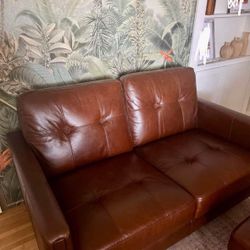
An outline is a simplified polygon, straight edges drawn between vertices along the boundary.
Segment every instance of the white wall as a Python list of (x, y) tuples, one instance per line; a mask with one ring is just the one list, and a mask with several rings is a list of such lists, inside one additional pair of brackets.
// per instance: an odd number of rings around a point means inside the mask
[(250, 76), (250, 62), (244, 62), (225, 66), (203, 71), (196, 72), (197, 84), (198, 96), (237, 111), (245, 113), (247, 104), (250, 94), (249, 80)]

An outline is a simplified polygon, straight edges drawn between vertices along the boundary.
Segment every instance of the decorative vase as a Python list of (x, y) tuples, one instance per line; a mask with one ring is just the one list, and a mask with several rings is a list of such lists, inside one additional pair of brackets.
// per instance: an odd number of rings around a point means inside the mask
[(232, 46), (234, 51), (232, 56), (233, 58), (241, 56), (240, 55), (242, 50), (243, 44), (243, 40), (242, 42), (241, 38), (237, 37), (236, 36), (232, 42), (231, 41), (231, 46)]
[(225, 42), (223, 46), (221, 47), (220, 51), (220, 55), (222, 58), (226, 58), (227, 59), (232, 57), (234, 52), (234, 50), (230, 43), (231, 42)]
[(243, 32), (242, 39), (243, 44), (242, 49), (240, 55), (241, 56), (245, 56), (247, 54), (248, 44), (248, 40), (250, 32)]
[(207, 0), (206, 13), (206, 15), (213, 15), (214, 13), (215, 8), (216, 0)]

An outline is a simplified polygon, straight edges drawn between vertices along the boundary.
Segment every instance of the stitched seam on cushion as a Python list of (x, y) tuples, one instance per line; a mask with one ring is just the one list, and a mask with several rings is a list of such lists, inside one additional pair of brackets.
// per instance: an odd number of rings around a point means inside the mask
[[(97, 122), (92, 122), (94, 123), (84, 124), (86, 125), (75, 126), (76, 128), (80, 128), (90, 126), (96, 123)], [(78, 95), (78, 93), (76, 93), (76, 97), (78, 101), (80, 103), (81, 109), (82, 107), (83, 106), (81, 101)], [(124, 115), (120, 114), (119, 114), (111, 117), (113, 118), (111, 119), (116, 118)], [(85, 113), (83, 111), (82, 109), (82, 113)], [(97, 100), (97, 99), (95, 96), (96, 100)], [(99, 107), (99, 102), (98, 105)]]
[[(143, 110), (148, 111), (146, 110), (151, 109), (155, 110), (153, 106), (152, 108), (152, 105), (144, 105), (143, 107), (136, 109), (132, 109), (131, 107), (131, 110), (136, 111), (145, 111)], [(161, 104), (161, 108), (162, 107), (172, 104), (177, 104), (178, 103), (178, 99), (177, 101), (165, 102)]]
[[(104, 133), (106, 143), (107, 149), (106, 155), (109, 156), (110, 154), (110, 147), (106, 132), (103, 125), (102, 124), (102, 128)], [(100, 120), (102, 117), (102, 111), (100, 103), (97, 97), (96, 93), (95, 92), (95, 97), (98, 105), (99, 111)]]
[[(161, 128), (160, 121), (160, 117), (159, 112), (154, 110), (153, 114), (154, 113), (155, 113), (157, 124), (158, 139), (159, 138), (161, 138), (161, 131), (160, 126)], [(159, 97), (158, 93), (157, 95), (157, 90), (154, 82), (151, 78), (150, 83), (151, 85), (154, 93), (152, 94), (156, 97)], [(154, 101), (155, 103), (155, 100)]]
[[(127, 121), (129, 129), (131, 136), (133, 147), (137, 144), (138, 140), (138, 137), (135, 132), (133, 122), (134, 124), (134, 119), (132, 117), (134, 112), (137, 111), (137, 110), (133, 109), (133, 105), (130, 103), (134, 103), (131, 99), (128, 92), (130, 92), (131, 91), (127, 89), (130, 87), (126, 86), (126, 90), (122, 83), (123, 89), (124, 97), (126, 104), (127, 117)], [(125, 82), (126, 85), (128, 85), (130, 84)], [(141, 109), (137, 109), (139, 110)]]
[[(96, 124), (96, 122), (92, 122), (94, 123), (91, 123), (83, 125), (75, 126), (74, 124), (74, 126), (76, 129), (86, 127), (91, 126)], [(112, 116), (112, 120), (113, 119), (123, 116), (121, 113), (120, 115)]]
[(107, 146), (108, 150), (108, 156), (112, 155), (111, 154), (110, 145), (107, 132), (104, 126), (102, 126), (104, 133)]
[(78, 95), (78, 92), (75, 93), (76, 98), (78, 101), (80, 105), (81, 109), (82, 109), (83, 106), (81, 100)]
[(126, 128), (128, 132), (129, 136), (129, 141), (131, 145), (130, 150), (134, 147), (135, 144), (133, 136), (133, 132), (129, 120), (129, 104), (126, 97), (126, 92), (124, 84), (123, 85), (122, 81), (119, 81), (120, 88), (120, 92), (122, 97), (122, 106), (126, 123)]
[(178, 76), (177, 78), (175, 74), (172, 74), (174, 79), (175, 79), (177, 83), (178, 93), (178, 104), (181, 110), (182, 118), (182, 123), (183, 121), (182, 127), (183, 125), (183, 131), (185, 131), (186, 126), (185, 122), (183, 109), (181, 105), (179, 100), (181, 95), (181, 93), (180, 80)]
[[(102, 124), (102, 127), (105, 137), (107, 148), (107, 152), (108, 150), (107, 155), (109, 155), (111, 154), (110, 146), (107, 133), (104, 126)], [(96, 101), (97, 101), (100, 113), (100, 118), (101, 116), (101, 112), (102, 114), (101, 110), (101, 106), (99, 101), (96, 95), (95, 94)]]
[[(147, 228), (156, 224), (160, 224), (166, 221), (162, 219), (164, 218), (168, 218), (170, 216), (169, 212), (168, 214), (165, 214), (159, 218), (158, 218), (153, 221), (148, 223), (142, 227), (136, 230), (135, 230), (133, 234), (131, 234), (125, 238), (123, 238), (114, 243), (111, 243), (111, 247), (110, 245), (107, 249), (114, 249), (118, 244), (122, 244), (135, 237), (135, 234), (142, 232), (146, 229), (149, 229)], [(183, 208), (173, 213), (171, 213), (171, 216), (182, 212), (182, 211), (186, 209), (186, 203), (184, 208), (184, 206), (182, 206)]]
[[(164, 208), (161, 207), (161, 203), (158, 202), (155, 198), (151, 192), (147, 187), (147, 186), (143, 184), (143, 187), (150, 196), (151, 198), (158, 206), (162, 211), (163, 212), (164, 212)], [(163, 184), (165, 184), (164, 181)]]
[(137, 156), (146, 162), (150, 165), (157, 171), (168, 178), (172, 181), (179, 187), (183, 189), (185, 191), (195, 199), (197, 198), (188, 190), (183, 186), (176, 181), (165, 173), (151, 163), (147, 160), (143, 158), (139, 155), (138, 154), (137, 152), (136, 154)]
[[(97, 197), (95, 197), (96, 198), (88, 202), (81, 202), (76, 205), (72, 207), (67, 209), (67, 210), (63, 213), (68, 214), (77, 209), (87, 204), (96, 202), (96, 200), (100, 199)], [(88, 193), (90, 193), (94, 196), (96, 195), (96, 193), (91, 191)]]
[[(87, 202), (81, 202), (79, 203), (73, 207), (68, 209), (65, 213), (68, 214), (70, 213), (76, 209), (80, 208), (80, 207), (90, 203), (93, 203), (105, 197), (110, 194), (114, 193), (127, 187), (132, 184), (137, 184), (144, 180), (144, 179), (149, 176), (145, 175), (144, 177), (138, 180), (132, 178), (132, 176), (130, 176), (130, 182), (123, 186), (113, 190), (112, 191), (100, 196), (96, 195), (96, 193), (95, 192), (91, 192), (95, 198)], [(162, 177), (164, 176), (165, 177), (166, 175), (161, 173), (160, 171), (154, 167), (154, 168), (158, 173), (160, 172)], [(136, 156), (139, 158), (146, 162), (144, 159), (139, 156)], [(165, 184), (165, 182), (161, 182), (164, 184)]]
[(135, 180), (131, 179), (132, 181), (123, 186), (116, 189), (112, 190), (112, 192), (107, 192), (106, 194), (99, 196), (95, 193), (97, 192), (92, 192), (90, 193), (94, 194), (95, 198), (87, 202), (81, 202), (77, 205), (71, 208), (66, 211), (67, 214), (72, 212), (74, 210), (79, 208), (80, 207), (90, 203), (93, 203), (107, 196), (108, 195), (123, 189), (129, 186), (129, 185), (138, 183), (143, 179), (133, 182)]
[[(190, 193), (193, 191), (190, 191), (184, 186), (180, 183), (167, 174), (165, 175), (168, 177), (181, 187), (191, 195), (196, 199), (194, 200), (199, 200), (199, 199), (207, 196), (208, 195), (200, 196), (195, 196), (197, 195)], [(198, 162), (200, 166), (201, 165), (203, 168), (206, 168), (209, 167), (204, 164), (200, 162)], [(196, 210), (195, 213), (197, 212)]]
[[(76, 161), (73, 151), (72, 145), (70, 140), (69, 135), (66, 135), (66, 137), (68, 141), (70, 147), (72, 158), (72, 167), (74, 168), (76, 165)], [(65, 124), (67, 124), (64, 112), (62, 108), (60, 108), (62, 113), (63, 119)]]
[(122, 231), (117, 225), (114, 219), (111, 215), (108, 210), (105, 206), (102, 201), (102, 197), (101, 197), (97, 199), (99, 200), (98, 201), (99, 203), (106, 212), (107, 214), (111, 219), (113, 223), (117, 230), (120, 234), (122, 237)]
[[(165, 176), (169, 179), (179, 187), (185, 191), (185, 192), (191, 196), (196, 200), (196, 197), (187, 189), (175, 180), (165, 173), (158, 168), (146, 159), (142, 158), (135, 150), (135, 154), (141, 159), (147, 163), (151, 166), (159, 173), (164, 176)], [(196, 207), (195, 212), (196, 212), (198, 204), (196, 202)]]
[[(142, 232), (149, 228), (150, 226), (154, 226), (156, 224), (163, 224), (165, 221), (170, 215), (170, 213), (166, 214), (165, 212), (160, 218), (156, 218), (156, 219), (148, 223), (142, 227), (141, 227), (133, 232), (134, 233), (129, 235), (125, 238), (123, 238), (119, 240), (114, 243), (110, 243), (112, 244), (106, 248), (111, 250), (118, 246), (119, 245), (123, 244), (129, 240), (133, 239), (136, 235), (137, 234)], [(188, 206), (186, 205), (189, 204), (188, 202), (187, 204), (183, 205), (179, 210), (174, 212), (173, 214), (171, 211), (171, 216), (178, 214), (185, 210)]]

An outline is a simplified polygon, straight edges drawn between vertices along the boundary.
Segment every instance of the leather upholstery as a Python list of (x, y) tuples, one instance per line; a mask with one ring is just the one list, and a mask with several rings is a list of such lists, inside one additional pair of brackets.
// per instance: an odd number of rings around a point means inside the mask
[(123, 84), (127, 106), (129, 124), (133, 135), (134, 145), (139, 145), (190, 129), (195, 126), (197, 107), (197, 101), (195, 83), (195, 78), (193, 69), (189, 68), (175, 68), (173, 69), (152, 71), (130, 74), (122, 77), (121, 80)]
[(154, 166), (163, 173), (181, 186), (196, 198), (197, 203), (196, 218), (198, 218), (220, 204), (223, 200), (228, 199), (236, 193), (250, 186), (250, 156), (249, 151), (227, 142), (217, 137), (197, 129), (194, 129), (187, 132), (165, 138), (136, 148), (136, 153), (142, 158)]
[(198, 104), (199, 106), (198, 123), (198, 127), (224, 138), (245, 148), (250, 149), (250, 128), (249, 130), (250, 125), (250, 121), (249, 117), (243, 114), (234, 111), (213, 103), (200, 99)]
[(194, 216), (196, 206), (195, 201), (187, 192), (138, 157), (133, 153), (127, 153), (89, 165), (63, 177), (59, 178), (52, 183), (52, 187), (69, 223), (76, 250), (105, 249), (144, 249), (163, 235), (166, 237), (177, 230), (182, 226), (188, 224)]
[(18, 107), (19, 119), (22, 129), (25, 138), (38, 153), (44, 164), (45, 171), (50, 177), (74, 169), (78, 166), (125, 152), (130, 151), (132, 146), (128, 132), (124, 110), (123, 101), (120, 84), (115, 80), (110, 80), (99, 83), (93, 83), (87, 86), (81, 85), (30, 92), (20, 96), (18, 100)]
[(228, 247), (229, 250), (250, 250), (250, 217), (245, 220), (232, 232)]
[(70, 230), (62, 212), (48, 183), (39, 163), (29, 146), (25, 141), (21, 132), (15, 132), (8, 135), (8, 143), (12, 151), (17, 172), (22, 189), (22, 193), (29, 211), (36, 234), (37, 239), (40, 249), (53, 250), (69, 250), (73, 249), (70, 234)]
[(26, 203), (29, 209), (40, 248), (46, 250), (76, 250), (118, 249), (131, 250), (138, 249), (163, 250), (207, 221), (223, 207), (229, 207), (250, 194), (250, 118), (219, 106), (203, 101), (197, 102), (194, 71), (189, 68), (173, 68), (155, 71), (131, 74), (123, 77), (121, 82), (114, 80), (103, 81), (89, 85), (77, 85), (32, 92), (22, 95), (18, 100), (18, 112), (23, 135), (17, 131), (9, 135), (9, 145), (13, 152), (15, 164)]

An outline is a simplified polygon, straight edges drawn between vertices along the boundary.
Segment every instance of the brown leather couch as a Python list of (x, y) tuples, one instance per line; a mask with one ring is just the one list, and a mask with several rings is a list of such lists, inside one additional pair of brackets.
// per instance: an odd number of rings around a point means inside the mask
[(18, 111), (21, 130), (8, 135), (9, 144), (14, 154), (14, 160), (25, 200), (31, 216), (40, 249), (60, 250), (65, 249), (90, 250), (99, 249), (158, 249), (165, 249), (226, 209), (248, 196), (250, 189), (250, 118), (209, 102), (197, 100), (194, 71), (190, 68), (173, 68), (165, 70), (159, 70), (125, 75), (119, 80), (107, 80), (89, 84), (61, 87), (29, 92), (18, 97)]
[(232, 233), (230, 239), (228, 247), (229, 250), (250, 250), (250, 217), (245, 220), (237, 227), (235, 229)]

